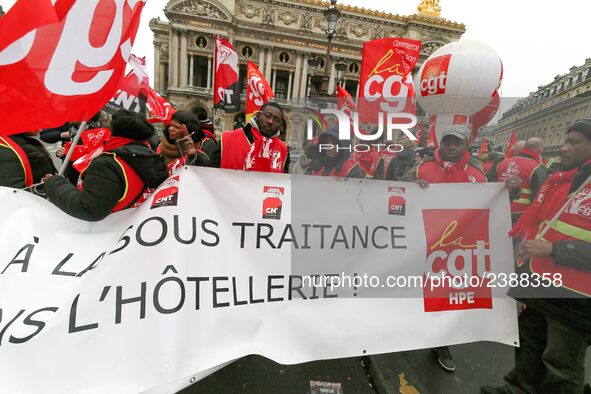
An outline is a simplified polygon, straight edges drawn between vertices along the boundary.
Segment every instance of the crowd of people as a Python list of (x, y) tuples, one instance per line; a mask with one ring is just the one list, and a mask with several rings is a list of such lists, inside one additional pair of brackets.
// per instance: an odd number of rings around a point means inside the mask
[[(338, 127), (330, 127), (318, 136), (317, 144), (308, 145), (293, 167), (293, 174), (379, 179), (417, 183), (426, 189), (431, 183), (466, 183), (503, 182), (509, 190), (516, 258), (529, 263), (515, 265), (520, 273), (564, 272), (574, 276), (591, 274), (591, 119), (581, 119), (567, 128), (560, 164), (547, 169), (542, 162), (543, 142), (538, 137), (516, 143), (509, 158), (492, 151), (478, 158), (469, 152), (470, 131), (465, 127), (455, 126), (442, 130), (439, 148), (417, 148), (413, 141), (402, 141), (404, 149), (397, 154), (350, 154), (338, 137)], [(248, 124), (235, 130), (222, 132), (219, 138), (212, 132), (211, 123), (186, 111), (177, 111), (159, 139), (153, 126), (140, 114), (123, 110), (113, 113), (108, 129), (112, 135), (104, 141), (101, 152), (79, 173), (70, 162), (66, 174), (58, 176), (50, 156), (33, 132), (0, 137), (0, 186), (23, 188), (38, 186), (35, 190), (69, 215), (88, 221), (99, 221), (113, 212), (138, 206), (179, 167), (191, 165), (250, 171), (288, 173), (290, 168), (290, 151), (279, 135), (285, 116), (279, 104), (271, 102), (264, 105)], [(522, 289), (512, 295), (524, 305), (519, 321), (521, 347), (516, 348), (516, 367), (506, 375), (504, 387), (482, 387), (482, 393), (578, 393), (583, 391), (585, 351), (591, 343), (591, 301), (584, 289), (561, 287), (556, 294), (539, 293), (540, 289)], [(77, 125), (68, 123), (60, 128), (40, 131), (40, 138), (48, 143), (69, 142)], [(452, 372), (456, 366), (448, 346), (433, 349), (441, 366)], [(55, 152), (61, 157), (65, 156), (65, 147)], [(319, 150), (319, 143), (333, 148)]]

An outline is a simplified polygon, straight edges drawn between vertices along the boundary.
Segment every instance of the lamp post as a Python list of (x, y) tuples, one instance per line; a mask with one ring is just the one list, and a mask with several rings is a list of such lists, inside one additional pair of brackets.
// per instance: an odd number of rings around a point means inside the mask
[(335, 65), (336, 73), (336, 83), (338, 86), (342, 86), (343, 78), (347, 65), (346, 61), (342, 58), (339, 58), (336, 63)]
[(327, 59), (325, 67), (325, 76), (323, 80), (322, 94), (329, 94), (328, 89), (330, 79), (330, 75), (332, 67), (332, 61), (331, 57), (332, 47), (332, 40), (335, 36), (336, 32), (337, 23), (342, 13), (336, 7), (337, 0), (330, 0), (330, 6), (325, 10), (324, 14), (326, 25), (325, 32), (328, 40), (327, 55)]
[(310, 97), (310, 91), (312, 84), (312, 80), (315, 75), (320, 62), (319, 58), (315, 56), (311, 56), (307, 61), (308, 67), (308, 75), (306, 93), (306, 97)]

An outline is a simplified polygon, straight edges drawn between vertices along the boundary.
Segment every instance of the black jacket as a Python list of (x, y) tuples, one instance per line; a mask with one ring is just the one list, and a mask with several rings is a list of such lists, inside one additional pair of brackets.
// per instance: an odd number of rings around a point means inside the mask
[(387, 180), (400, 181), (403, 176), (412, 168), (414, 167), (416, 159), (415, 158), (415, 152), (411, 150), (407, 150), (405, 149), (398, 154), (390, 163), (387, 170), (386, 178)]
[[(44, 175), (49, 174), (55, 174), (56, 170), (51, 159), (50, 155), (42, 144), (37, 139), (21, 134), (7, 137), (21, 147), (28, 159), (31, 167), (33, 178), (33, 183), (39, 183)], [(0, 146), (0, 186), (6, 186), (16, 188), (25, 188), (25, 173), (24, 168), (16, 154), (11, 149)]]
[[(123, 171), (110, 154), (103, 154), (93, 160), (84, 175), (83, 190), (79, 190), (66, 179), (60, 176), (53, 176), (46, 181), (44, 188), (50, 200), (59, 208), (70, 215), (83, 220), (92, 221), (101, 220), (110, 214), (124, 193), (125, 183)], [(157, 188), (168, 176), (166, 162), (162, 156), (157, 154), (145, 145), (141, 143), (132, 143), (113, 150), (115, 154), (135, 170), (147, 187)]]

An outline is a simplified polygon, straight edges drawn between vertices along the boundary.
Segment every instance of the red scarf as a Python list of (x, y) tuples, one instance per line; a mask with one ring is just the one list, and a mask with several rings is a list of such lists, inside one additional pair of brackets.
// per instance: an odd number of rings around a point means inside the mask
[(133, 139), (122, 137), (115, 136), (111, 136), (107, 141), (103, 147), (103, 151), (106, 152), (111, 151), (131, 143), (138, 143), (136, 142), (142, 143), (148, 146), (150, 145), (145, 141), (141, 141)]
[(524, 148), (519, 152), (518, 156), (526, 155), (537, 161), (538, 163), (541, 162), (541, 155), (529, 149), (525, 148)]
[[(524, 239), (534, 239), (537, 234), (539, 224), (543, 221), (551, 219), (567, 200), (572, 182), (579, 169), (578, 167), (568, 171), (560, 172), (551, 175), (541, 187), (532, 203), (515, 224), (509, 233), (509, 236)], [(548, 196), (552, 198), (545, 198)]]
[(282, 153), (283, 151), (283, 142), (276, 136), (270, 138), (263, 136), (255, 125), (257, 123), (251, 122), (251, 130), (253, 134), (254, 140), (250, 147), (250, 149), (246, 156), (245, 161), (243, 166), (243, 170), (264, 172), (268, 172), (271, 170), (275, 170), (278, 172), (283, 172), (283, 167), (286, 159)]
[(457, 162), (448, 162), (444, 161), (441, 155), (440, 149), (436, 149), (434, 155), (436, 161), (444, 173), (445, 183), (455, 183), (472, 182), (468, 176), (467, 169), (468, 162), (470, 158), (470, 154), (466, 151), (461, 159)]

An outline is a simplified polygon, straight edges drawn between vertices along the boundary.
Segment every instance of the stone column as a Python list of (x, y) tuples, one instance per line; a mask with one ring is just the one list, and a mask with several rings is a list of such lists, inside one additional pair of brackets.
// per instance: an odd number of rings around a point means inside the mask
[(295, 71), (295, 75), (293, 87), (293, 97), (298, 98), (298, 102), (301, 96), (300, 89), (301, 69), (302, 57), (302, 53), (298, 53), (296, 59)]
[(158, 91), (159, 90), (161, 89), (162, 77), (160, 73), (160, 44), (155, 42), (154, 43), (154, 62), (153, 66), (154, 80), (154, 89)]
[(273, 67), (272, 70), (272, 81), (271, 86), (273, 91), (275, 91), (276, 85), (277, 69)]
[(289, 72), (288, 86), (287, 99), (287, 100), (291, 100), (292, 96), (292, 88), (293, 72), (291, 69)]
[(330, 71), (330, 75), (328, 83), (328, 94), (332, 94), (334, 92), (335, 86), (335, 81), (336, 71), (334, 67), (335, 66), (332, 66)]
[(308, 64), (306, 60), (302, 63), (302, 75), (300, 83), (300, 91), (299, 95), (303, 100), (301, 101), (305, 103), (305, 101), (308, 95), (307, 86), (308, 76), (308, 72), (307, 70)]
[(183, 31), (180, 34), (180, 86), (184, 87), (188, 85), (187, 81), (188, 77), (188, 58), (187, 45), (188, 37), (187, 33)]
[(178, 43), (178, 33), (176, 28), (171, 28), (170, 34), (169, 57), (169, 72), (170, 76), (169, 83), (171, 87), (178, 87), (178, 54), (179, 50)]
[(189, 78), (188, 85), (191, 86), (195, 86), (193, 85), (194, 77), (194, 56), (193, 54), (189, 54)]
[(259, 57), (258, 66), (260, 70), (263, 70), (264, 66), (264, 64), (265, 50), (263, 46), (259, 46)]
[(212, 74), (212, 70), (213, 68), (212, 65), (213, 60), (212, 56), (208, 56), (208, 61), (207, 80), (207, 88), (211, 90), (212, 88), (212, 76), (214, 72), (215, 74), (215, 70), (214, 69)]
[(273, 52), (272, 48), (267, 48), (266, 51), (267, 53), (265, 65), (265, 70), (264, 74), (267, 81), (271, 79), (272, 66), (273, 58)]

